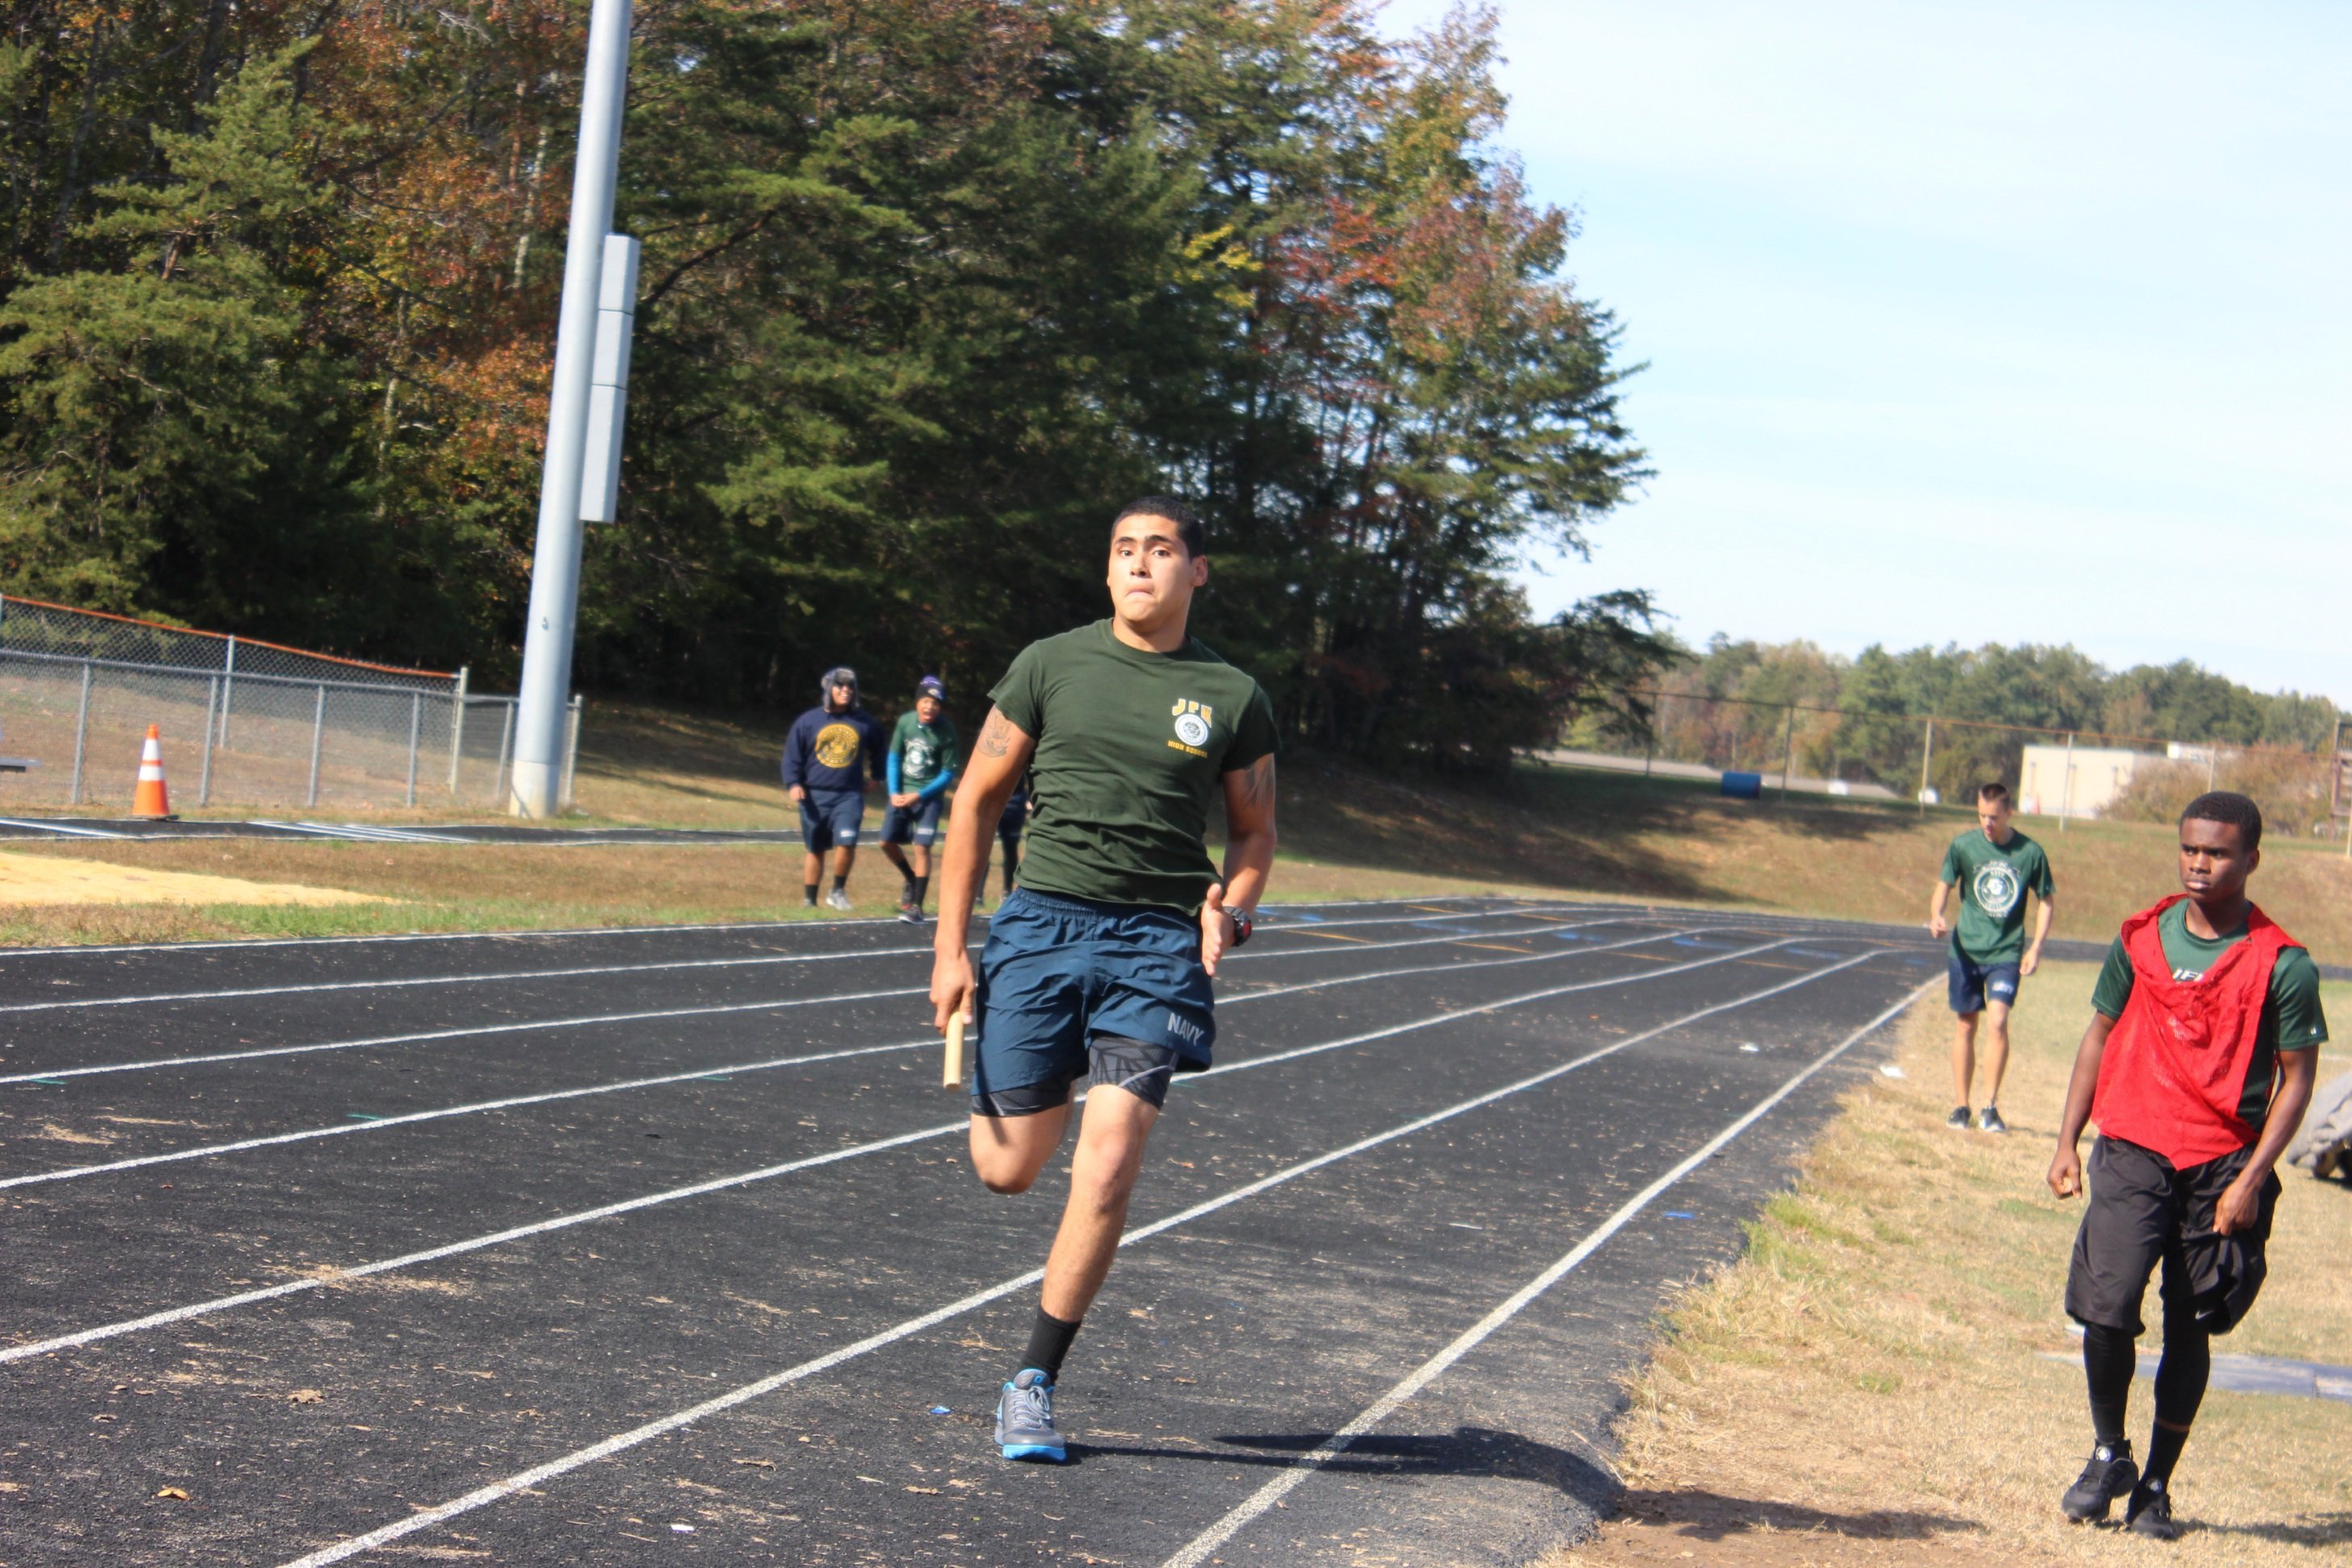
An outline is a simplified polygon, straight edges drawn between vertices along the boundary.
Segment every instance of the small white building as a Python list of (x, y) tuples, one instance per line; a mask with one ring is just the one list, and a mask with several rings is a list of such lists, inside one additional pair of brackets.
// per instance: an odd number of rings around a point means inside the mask
[(2018, 795), (2018, 807), (2024, 814), (2095, 817), (2129, 784), (2138, 765), (2166, 760), (2160, 755), (2121, 748), (2029, 744), (2023, 748)]

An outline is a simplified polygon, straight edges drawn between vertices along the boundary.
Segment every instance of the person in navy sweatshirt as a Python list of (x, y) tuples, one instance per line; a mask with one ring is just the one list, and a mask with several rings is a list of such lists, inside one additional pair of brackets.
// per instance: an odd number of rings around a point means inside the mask
[(782, 782), (799, 810), (805, 849), (803, 878), (804, 905), (814, 909), (826, 850), (833, 852), (833, 885), (826, 900), (829, 908), (846, 912), (853, 908), (845, 889), (859, 837), (865, 791), (883, 777), (885, 737), (876, 721), (859, 703), (856, 671), (838, 666), (821, 678), (822, 702), (798, 718), (786, 737), (782, 758)]

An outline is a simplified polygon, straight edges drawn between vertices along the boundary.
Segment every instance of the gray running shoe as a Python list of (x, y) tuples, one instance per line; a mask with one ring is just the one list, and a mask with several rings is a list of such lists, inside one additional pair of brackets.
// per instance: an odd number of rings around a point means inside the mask
[(2132, 1490), (2126, 1508), (2126, 1527), (2131, 1533), (2168, 1542), (2177, 1540), (2181, 1531), (2172, 1518), (2168, 1489), (2162, 1480), (2142, 1482)]
[(825, 900), (827, 907), (837, 911), (849, 912), (854, 907), (844, 889), (836, 888), (828, 892)]
[(2062, 1497), (2061, 1507), (2064, 1517), (2080, 1523), (2106, 1519), (2113, 1500), (2132, 1496), (2139, 1474), (2126, 1445), (2097, 1447), (2079, 1476)]
[(2006, 1133), (2010, 1129), (1996, 1108), (1989, 1105), (1980, 1113), (1977, 1121), (1977, 1130), (1993, 1133)]
[(1970, 1126), (1970, 1113), (1965, 1105), (1954, 1109), (1946, 1120), (1946, 1124), (1948, 1128), (1965, 1131)]
[(1004, 1458), (1011, 1460), (1042, 1460), (1057, 1463), (1066, 1461), (1066, 1447), (1055, 1423), (1052, 1401), (1053, 1381), (1048, 1373), (1032, 1367), (1020, 1372), (1013, 1381), (1003, 1384), (996, 1414), (995, 1438)]

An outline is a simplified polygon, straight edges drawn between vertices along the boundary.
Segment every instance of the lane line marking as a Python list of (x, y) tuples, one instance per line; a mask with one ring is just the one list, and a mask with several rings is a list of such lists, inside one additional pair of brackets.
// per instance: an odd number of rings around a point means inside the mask
[[(244, 1306), (325, 1288), (331, 1284), (415, 1266), (648, 1208), (755, 1184), (794, 1173), (969, 1130), (968, 1119), (624, 1200), (417, 1251), (42, 1340), (0, 1348), (0, 1365)], [(1190, 1079), (1195, 1082), (1283, 1063), (1569, 993), (1657, 978), (1662, 972), (1649, 971), (1601, 981), (1583, 982), (1435, 1015), (1381, 1029), (1213, 1068)], [(1843, 962), (1615, 1042), (1586, 1059), (1595, 1060), (1684, 1024), (1779, 994), (1879, 955), (1885, 950), (1874, 948)], [(1700, 968), (1728, 961), (1720, 957), (1695, 961), (1683, 967)]]
[[(850, 1047), (733, 1064), (367, 1118), (358, 1125), (343, 1122), (89, 1164), (59, 1167), (0, 1178), (0, 1191), (319, 1140), (323, 1138), (707, 1079), (715, 1074), (759, 1071), (938, 1046), (935, 1037), (885, 1045)], [(1357, 983), (1438, 972), (1504, 966), (1522, 960), (1500, 960), (1425, 965), (1295, 984), (1224, 998), (1228, 1005)], [(778, 1008), (829, 1002), (928, 994), (921, 987), (805, 999), (754, 1005)], [(1534, 955), (1543, 959), (1571, 958), (1670, 938), (1667, 934)]]
[[(887, 1346), (1039, 1281), (1042, 1268), (1013, 1277), (852, 1343), (525, 1470), (358, 1536), (345, 1539), (284, 1563), (280, 1568), (323, 1568), (523, 1491)], [(1874, 951), (1731, 1003), (1721, 1004), (1617, 1042), (1537, 1074), (1287, 1167), (1123, 1235), (1120, 1248), (1147, 1240), (1334, 1163), (1545, 1083), (1645, 1039), (1729, 1008), (1744, 1005), (1877, 956)]]
[(1855, 1030), (1633, 1197), (1563, 1256), (1396, 1384), (1341, 1429), (1267, 1482), (1164, 1563), (1161, 1568), (1199, 1568), (1234, 1535), (1379, 1425), (1588, 1258), (1655, 1200), (1721, 1151), (1820, 1071), (1926, 995), (1931, 987), (1923, 984)]
[[(610, 936), (881, 928), (898, 924), (895, 915), (842, 920), (828, 919), (767, 921), (718, 921), (689, 924), (391, 933), (305, 938), (215, 940), (207, 942), (0, 948), (0, 960), (226, 950), (243, 951), (374, 944), (393, 945), (436, 942), (531, 941)], [(1332, 908), (1408, 907), (1392, 899), (1316, 901), (1283, 901), (1262, 906), (1261, 912)], [(1655, 907), (1595, 903), (1587, 900), (1559, 906), (1579, 910), (1640, 910), (1654, 915)], [(91, 837), (126, 838), (137, 836), (84, 828), (54, 828)], [(49, 828), (38, 820), (0, 818), (0, 825)], [(1467, 912), (1461, 918), (1481, 918), (1487, 910)], [(226, 837), (221, 835), (180, 835), (190, 837)], [(1492, 912), (1515, 914), (1517, 909), (1506, 908)], [(1685, 916), (1701, 911), (1679, 910)]]
[(129, 838), (131, 835), (80, 826), (65, 826), (35, 819), (0, 818), (0, 826), (25, 828), (60, 836), (113, 839)]
[[(929, 944), (848, 950), (835, 952), (741, 955), (719, 958), (688, 959), (521, 971), (320, 982), (224, 989), (72, 998), (0, 1005), (0, 1015), (144, 1005), (236, 1000), (262, 996), (569, 979), (591, 976), (784, 965), (918, 954), (932, 952)], [(1279, 958), (1320, 951), (1301, 947), (1234, 955), (1235, 960)], [(1369, 919), (1327, 922), (1331, 925), (1414, 923)], [(1510, 910), (1475, 917), (1481, 919), (1524, 918)]]
[[(360, 1038), (184, 1056), (44, 1070), (54, 1077), (70, 1078), (247, 1060), (276, 1057), (477, 1037), (486, 1035), (740, 1013), (907, 994), (901, 991), (865, 994), (833, 994), (814, 997), (795, 997), (751, 1003), (702, 1005), (697, 1006), (475, 1026)], [(1399, 942), (1366, 944), (1372, 952), (1439, 944), (1451, 939), (1410, 939)], [(1322, 950), (1299, 949), (1233, 956), (1233, 961), (1317, 955)], [(871, 950), (866, 955), (814, 955), (826, 957), (929, 952), (929, 947)], [(37, 1080), (30, 1072), (0, 1076), (0, 1086)], [(1590, 929), (1639, 921), (1633, 919), (1610, 919), (1570, 929)], [(1699, 929), (1738, 930), (1743, 927), (1713, 927)]]

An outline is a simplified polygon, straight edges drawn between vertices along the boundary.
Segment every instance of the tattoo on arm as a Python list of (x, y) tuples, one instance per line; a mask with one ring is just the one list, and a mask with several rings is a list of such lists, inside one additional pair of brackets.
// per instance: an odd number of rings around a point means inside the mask
[(1270, 753), (1242, 771), (1241, 786), (1244, 802), (1254, 811), (1271, 808), (1275, 798), (1275, 761)]
[(1002, 758), (1009, 753), (1016, 732), (1013, 726), (996, 710), (992, 707), (976, 742), (979, 754), (993, 758)]

